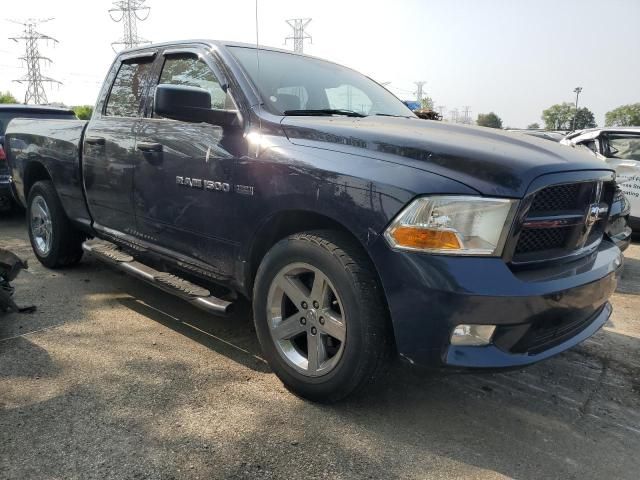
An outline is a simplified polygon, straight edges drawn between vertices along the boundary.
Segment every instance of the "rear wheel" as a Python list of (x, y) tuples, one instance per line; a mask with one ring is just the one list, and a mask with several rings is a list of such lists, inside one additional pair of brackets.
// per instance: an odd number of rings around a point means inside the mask
[(290, 390), (304, 397), (317, 401), (336, 401), (360, 388), (375, 376), (387, 353), (389, 338), (387, 315), (377, 278), (369, 260), (356, 242), (346, 235), (331, 231), (319, 231), (294, 235), (276, 244), (266, 255), (257, 273), (254, 295), (254, 321), (263, 352), (273, 370)]
[(48, 268), (58, 268), (72, 265), (80, 261), (83, 252), (81, 246), (85, 236), (71, 224), (64, 211), (54, 187), (50, 181), (39, 181), (34, 184), (29, 192), (27, 214), (29, 236), (34, 253), (40, 262)]

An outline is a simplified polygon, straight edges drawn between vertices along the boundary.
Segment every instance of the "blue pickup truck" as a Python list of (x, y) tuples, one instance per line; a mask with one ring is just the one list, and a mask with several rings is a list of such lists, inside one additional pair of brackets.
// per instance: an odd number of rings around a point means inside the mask
[(13, 119), (6, 132), (15, 196), (26, 206), (29, 234), (35, 255), (48, 268), (74, 265), (87, 253), (210, 312), (225, 315), (241, 295), (251, 300), (258, 339), (272, 369), (292, 392), (317, 401), (336, 401), (367, 383), (393, 355), (411, 364), (476, 369), (524, 366), (566, 350), (594, 334), (611, 316), (610, 298), (623, 260), (621, 249), (628, 241), (623, 200), (616, 188), (614, 171), (588, 154), (547, 141), (493, 130), (417, 119), (403, 103), (376, 82), (348, 68), (313, 57), (243, 44), (200, 40), (152, 45), (120, 53), (110, 68), (90, 121)]

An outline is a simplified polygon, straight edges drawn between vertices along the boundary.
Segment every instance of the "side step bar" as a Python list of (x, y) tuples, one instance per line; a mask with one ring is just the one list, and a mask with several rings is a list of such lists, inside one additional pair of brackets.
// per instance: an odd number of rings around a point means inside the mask
[(123, 251), (115, 244), (99, 239), (86, 240), (82, 245), (83, 250), (100, 260), (105, 262), (129, 274), (183, 299), (195, 306), (211, 313), (222, 315), (229, 313), (234, 303), (212, 296), (207, 289), (167, 272), (161, 272), (134, 260), (132, 256)]

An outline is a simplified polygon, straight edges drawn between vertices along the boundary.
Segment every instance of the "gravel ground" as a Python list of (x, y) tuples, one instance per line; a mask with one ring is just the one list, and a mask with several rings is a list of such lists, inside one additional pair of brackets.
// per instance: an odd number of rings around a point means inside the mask
[(29, 259), (30, 268), (15, 281), (17, 302), (38, 305), (34, 314), (8, 314), (0, 318), (0, 479), (85, 479), (394, 478), (594, 478), (637, 479), (640, 459), (640, 244), (628, 249), (625, 273), (613, 300), (614, 316), (603, 330), (576, 349), (524, 370), (490, 374), (448, 374), (393, 367), (388, 377), (360, 395), (334, 406), (313, 405), (288, 393), (260, 357), (247, 302), (241, 304), (232, 318), (214, 318), (168, 295), (87, 258), (76, 268), (56, 272), (43, 268), (33, 257), (21, 215), (0, 218), (0, 245)]

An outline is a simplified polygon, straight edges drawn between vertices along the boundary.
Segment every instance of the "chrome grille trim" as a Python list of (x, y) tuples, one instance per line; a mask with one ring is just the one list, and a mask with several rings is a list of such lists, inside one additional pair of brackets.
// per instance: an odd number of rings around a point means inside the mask
[[(522, 206), (510, 237), (510, 247), (505, 252), (505, 260), (514, 265), (534, 264), (565, 259), (569, 260), (589, 254), (598, 247), (603, 238), (608, 219), (608, 215), (615, 191), (615, 186), (612, 176), (605, 175), (576, 182), (553, 183), (541, 186), (525, 196)], [(554, 200), (559, 208), (554, 209)]]

